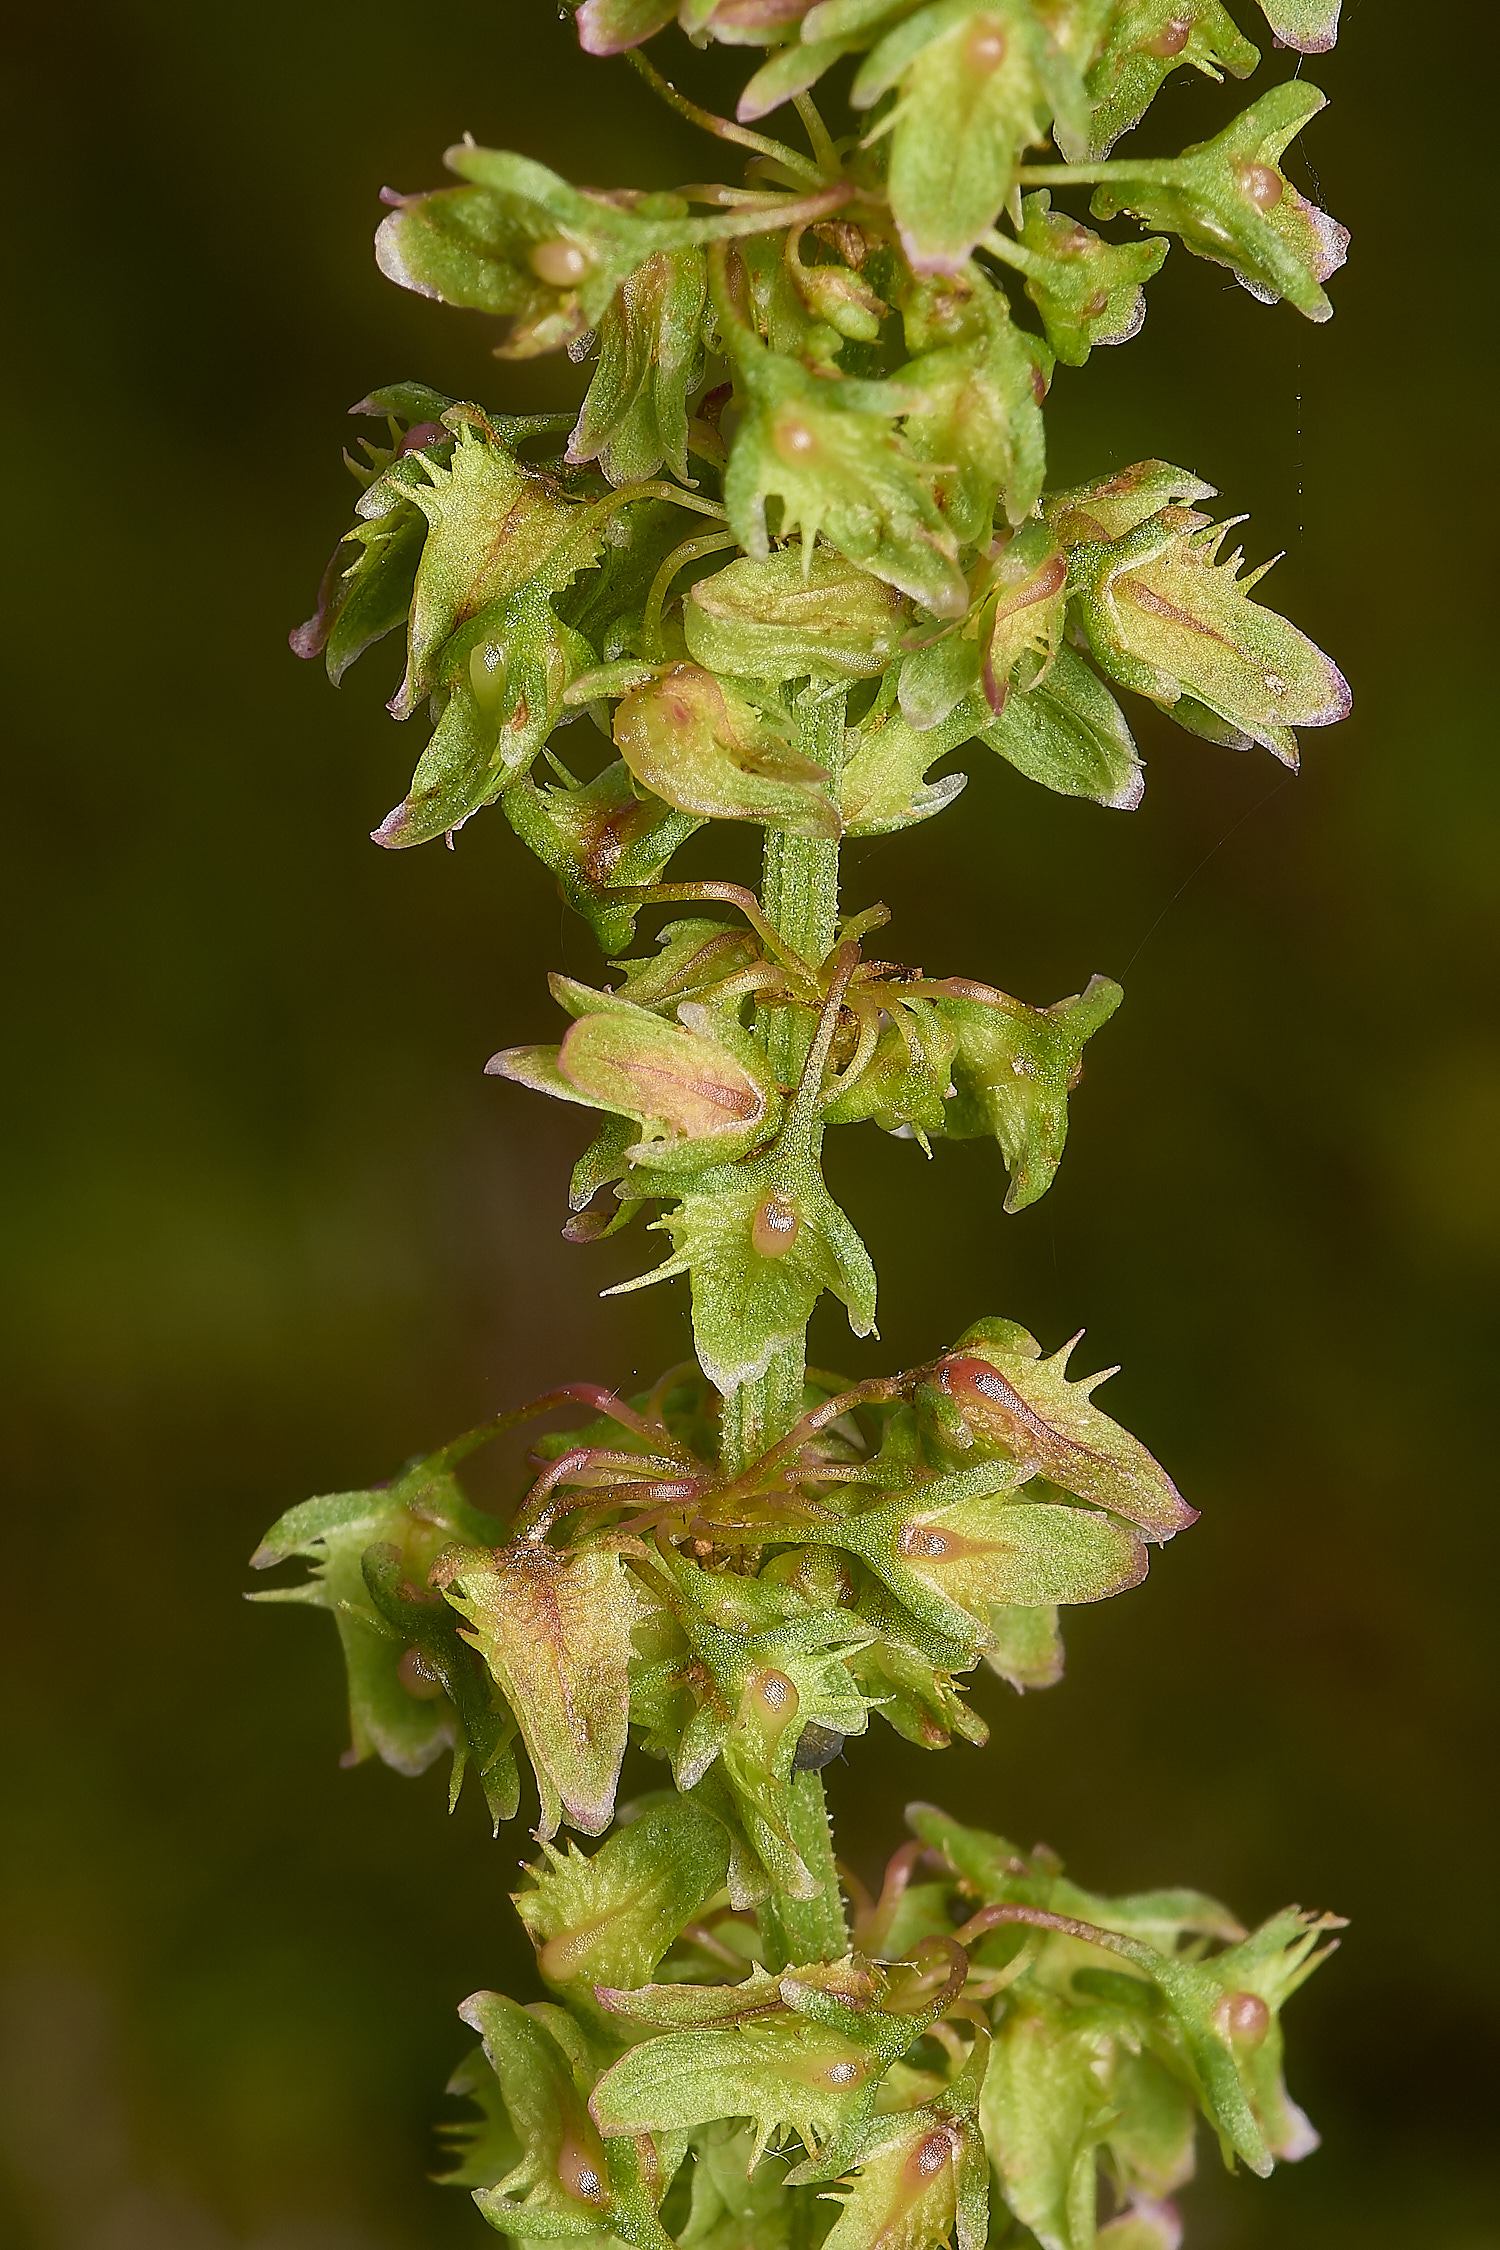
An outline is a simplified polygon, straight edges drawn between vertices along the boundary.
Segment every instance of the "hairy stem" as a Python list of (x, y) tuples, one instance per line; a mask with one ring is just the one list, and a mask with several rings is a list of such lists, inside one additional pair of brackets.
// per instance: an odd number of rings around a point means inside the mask
[[(762, 903), (766, 919), (784, 944), (815, 967), (832, 951), (837, 932), (839, 844), (794, 836), (768, 829), (764, 850)], [(801, 1414), (806, 1340), (800, 1339), (777, 1354), (763, 1375), (737, 1388), (725, 1399), (721, 1419), (721, 1460), (731, 1475), (737, 1475), (792, 1428)], [(801, 749), (827, 771), (835, 799), (843, 761), (846, 686), (805, 688), (797, 708)], [(814, 1010), (783, 1005), (759, 1010), (757, 1031), (779, 1080), (790, 1087), (798, 1080), (817, 1024)]]
[[(839, 843), (791, 835), (774, 829), (767, 831), (763, 869), (763, 910), (784, 941), (814, 967), (821, 964), (832, 949), (837, 931), (839, 880)], [(846, 687), (831, 690), (810, 685), (804, 692), (797, 709), (801, 751), (828, 772), (835, 799), (843, 763)], [(779, 1080), (788, 1085), (796, 1083), (812, 1039), (815, 1021), (809, 1010), (780, 1008), (762, 1010), (759, 1031)]]
[(764, 1374), (736, 1387), (723, 1401), (720, 1423), (721, 1462), (727, 1474), (738, 1477), (795, 1424), (801, 1413), (805, 1363), (805, 1347), (790, 1347), (774, 1356)]
[(778, 1891), (759, 1908), (759, 1924), (767, 1955), (766, 1966), (774, 1971), (796, 1963), (837, 1960), (848, 1951), (850, 1942), (837, 1871), (822, 1775), (814, 1770), (795, 1774), (789, 1795), (793, 1839), (804, 1862), (820, 1884), (818, 1895), (800, 1901)]

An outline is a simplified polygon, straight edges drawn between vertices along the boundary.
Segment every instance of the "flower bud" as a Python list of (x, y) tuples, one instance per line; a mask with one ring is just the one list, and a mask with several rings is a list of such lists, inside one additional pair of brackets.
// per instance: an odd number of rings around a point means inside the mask
[(628, 1732), (631, 1632), (641, 1613), (641, 1599), (617, 1552), (588, 1546), (567, 1554), (543, 1542), (522, 1539), (497, 1550), (450, 1546), (432, 1567), (431, 1582), (469, 1623), (468, 1633), (518, 1722), (535, 1770), (541, 1805), (540, 1837), (551, 1838), (563, 1819), (586, 1835), (600, 1835), (610, 1824)]
[(599, 57), (616, 54), (643, 43), (677, 15), (683, 27), (700, 45), (707, 37), (731, 45), (763, 46), (789, 37), (815, 0), (585, 0), (576, 17), (580, 44), (585, 52)]
[(498, 356), (520, 359), (560, 349), (599, 325), (622, 282), (656, 252), (688, 249), (695, 229), (677, 198), (650, 198), (647, 209), (587, 195), (532, 159), (463, 143), (447, 152), (445, 163), (469, 185), (398, 199), (376, 235), (377, 262), (388, 278), (420, 294), (509, 319), (512, 325)]
[(1144, 771), (1122, 711), (1092, 669), (1065, 644), (1058, 646), (1044, 680), (1007, 697), (1002, 712), (984, 728), (981, 739), (1029, 778), (1059, 793), (1087, 797), (1113, 809), (1131, 810), (1140, 803), (1144, 787)]
[[(635, 1289), (683, 1272), (691, 1274), (694, 1344), (701, 1366), (721, 1393), (761, 1374), (788, 1341), (801, 1334), (822, 1290), (830, 1290), (845, 1303), (855, 1334), (868, 1335), (874, 1326), (876, 1284), (869, 1255), (845, 1214), (831, 1199), (811, 1157), (791, 1158), (781, 1141), (756, 1160), (717, 1166), (684, 1185), (683, 1200), (660, 1221), (672, 1241), (673, 1255), (650, 1273), (616, 1288)], [(767, 1232), (768, 1197), (782, 1198), (798, 1218), (795, 1232), (781, 1223), (785, 1215), (778, 1209), (774, 1231)]]
[(631, 941), (638, 907), (616, 901), (611, 892), (657, 882), (668, 860), (699, 824), (696, 818), (636, 789), (626, 763), (617, 760), (587, 785), (538, 785), (524, 777), (506, 788), (502, 805), (517, 835), (555, 875), (564, 899), (587, 921), (605, 957), (621, 954)]
[[(902, 374), (921, 400), (906, 422), (906, 439), (919, 458), (933, 465), (935, 495), (944, 517), (962, 544), (988, 544), (999, 498), (1011, 523), (1020, 524), (1032, 513), (1045, 475), (1045, 446), (1041, 409), (1052, 367), (1051, 348), (1013, 323), (1003, 294), (987, 283), (976, 283), (955, 321), (963, 340), (924, 352)], [(908, 315), (908, 330), (931, 332), (931, 297)]]
[(567, 1989), (574, 2005), (585, 2004), (593, 1986), (629, 1987), (645, 1983), (687, 1923), (700, 1911), (724, 1881), (729, 1846), (722, 1824), (690, 1800), (682, 1799), (655, 1807), (627, 1827), (616, 1829), (597, 1853), (586, 1859), (579, 1853), (546, 1855), (529, 1870), (534, 1886), (517, 1894), (515, 1904), (538, 1951), (538, 1969), (549, 1986)]
[(808, 676), (820, 680), (873, 676), (883, 670), (894, 653), (905, 607), (895, 590), (821, 545), (807, 562), (793, 549), (778, 549), (762, 561), (744, 557), (693, 586), (684, 605), (684, 627), (689, 651), (700, 664), (720, 674), (776, 681)]
[(576, 19), (579, 43), (585, 53), (596, 56), (612, 56), (642, 43), (667, 24), (677, 12), (678, 0), (584, 0)]
[(1076, 1497), (1139, 1526), (1149, 1540), (1163, 1541), (1197, 1520), (1166, 1473), (1138, 1441), (1090, 1403), (1091, 1393), (1116, 1370), (1069, 1382), (1065, 1367), (1078, 1338), (1045, 1360), (1033, 1338), (1015, 1323), (995, 1321), (975, 1324), (937, 1368), (936, 1385), (957, 1408), (974, 1444), (996, 1451), (1016, 1462), (1027, 1475), (1040, 1474)]
[(1100, 2229), (1095, 2239), (1100, 2250), (1181, 2250), (1184, 2229), (1175, 2204), (1135, 2195), (1127, 2209)]
[(910, 450), (895, 433), (891, 423), (916, 403), (908, 389), (873, 383), (820, 381), (792, 360), (762, 349), (726, 299), (720, 307), (752, 406), (734, 440), (724, 491), (732, 528), (749, 554), (763, 561), (770, 554), (766, 503), (781, 500), (781, 536), (801, 526), (805, 565), (810, 570), (819, 532), (851, 562), (940, 615), (962, 615), (968, 591), (957, 563), (957, 542)]
[(1027, 689), (1047, 674), (1062, 634), (1068, 579), (1067, 561), (1043, 525), (1032, 523), (1006, 543), (990, 567), (987, 590), (974, 618), (975, 638), (981, 657), (981, 685), (990, 708), (998, 717), (1016, 669), (1021, 666), (1020, 684)]
[[(558, 1048), (535, 1046), (503, 1051), (490, 1059), (485, 1071), (557, 1097), (634, 1119), (644, 1138), (620, 1152), (629, 1163), (662, 1166), (680, 1144), (687, 1144), (696, 1164), (742, 1157), (770, 1135), (782, 1103), (762, 1053), (751, 1039), (724, 1023), (722, 1040), (706, 1008), (684, 1001), (678, 1025), (622, 998), (554, 977), (553, 995), (578, 1018)], [(777, 1256), (793, 1246), (796, 1228), (776, 1232)]]
[(827, 1123), (855, 1123), (870, 1118), (887, 1132), (943, 1133), (952, 1057), (957, 1043), (955, 1031), (945, 1023), (936, 1008), (922, 1002), (918, 1032), (909, 1040), (902, 1028), (894, 1023), (881, 1034), (870, 1060), (857, 1078), (841, 1086), (822, 1112)]
[(1336, 42), (1342, 0), (1259, 0), (1259, 4), (1279, 44), (1306, 54), (1320, 54), (1331, 50)]
[(1041, 513), (1063, 545), (1118, 540), (1169, 505), (1215, 497), (1215, 489), (1191, 473), (1156, 459), (1132, 464), (1108, 479), (1044, 496)]
[(567, 1034), (558, 1053), (558, 1067), (571, 1084), (596, 1105), (634, 1116), (674, 1137), (718, 1143), (736, 1155), (752, 1144), (765, 1122), (773, 1090), (764, 1076), (756, 1077), (713, 1039), (639, 1010), (586, 1014)]
[(794, 276), (799, 292), (814, 315), (846, 338), (871, 343), (878, 340), (881, 322), (887, 310), (884, 301), (854, 272), (840, 265), (804, 266), (798, 261)]
[(710, 37), (724, 44), (760, 46), (791, 37), (796, 27), (809, 12), (815, 0), (706, 0), (687, 0)]
[(337, 1627), (347, 1667), (350, 1744), (342, 1762), (353, 1766), (374, 1755), (397, 1772), (413, 1776), (426, 1771), (446, 1748), (455, 1754), (457, 1783), (471, 1762), (495, 1822), (514, 1817), (519, 1797), (514, 1722), (503, 1706), (496, 1707), (444, 1604), (425, 1587), (435, 1556), (456, 1537), (481, 1537), (487, 1519), (468, 1506), (453, 1479), (435, 1480), (422, 1465), (380, 1489), (316, 1499), (291, 1510), (273, 1527), (251, 1561), (260, 1570), (301, 1555), (312, 1566), (306, 1582), (250, 1596), (257, 1601), (308, 1603), (329, 1610)]
[(540, 2208), (550, 2232), (578, 2236), (590, 2232), (591, 2219), (603, 2224), (618, 2199), (610, 2159), (576, 2081), (574, 2056), (586, 2050), (578, 2030), (557, 2007), (544, 2006), (533, 2012), (493, 1992), (480, 1992), (465, 2000), (459, 2015), (482, 2035), (485, 2056), (498, 2082), (498, 2100), (479, 2096), (484, 2107), (518, 2122), (522, 2135), (522, 2160), (514, 2170), (502, 2163), (498, 2184), (481, 2186), (474, 2197), (482, 2214), (505, 2236)]

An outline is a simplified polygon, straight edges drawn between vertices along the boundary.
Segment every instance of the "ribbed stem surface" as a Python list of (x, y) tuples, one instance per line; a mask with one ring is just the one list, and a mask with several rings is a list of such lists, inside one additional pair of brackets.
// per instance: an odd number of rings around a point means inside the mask
[[(840, 1958), (849, 1944), (821, 1774), (804, 1772), (794, 1775), (790, 1792), (793, 1841), (819, 1886), (817, 1896), (801, 1901), (779, 1891), (759, 1909), (769, 1966)], [(839, 843), (767, 831), (764, 854), (762, 904), (777, 932), (809, 963), (820, 965), (832, 950), (838, 929)], [(721, 1422), (721, 1459), (736, 1475), (790, 1429), (802, 1411), (806, 1355), (805, 1334), (776, 1354), (762, 1376), (737, 1387), (724, 1401)], [(829, 773), (831, 793), (837, 801), (844, 751), (846, 689), (813, 686), (805, 690), (797, 708), (801, 750)], [(757, 1029), (780, 1084), (790, 1087), (799, 1079), (817, 1024), (811, 1009), (781, 1006), (758, 1011)]]

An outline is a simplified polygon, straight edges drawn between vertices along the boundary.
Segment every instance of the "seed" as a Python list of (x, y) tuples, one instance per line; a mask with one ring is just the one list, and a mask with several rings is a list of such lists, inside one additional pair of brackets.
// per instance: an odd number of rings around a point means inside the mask
[(575, 287), (588, 273), (592, 261), (586, 251), (577, 244), (559, 238), (538, 243), (530, 253), (530, 262), (533, 270), (540, 279), (551, 286), (561, 289)]

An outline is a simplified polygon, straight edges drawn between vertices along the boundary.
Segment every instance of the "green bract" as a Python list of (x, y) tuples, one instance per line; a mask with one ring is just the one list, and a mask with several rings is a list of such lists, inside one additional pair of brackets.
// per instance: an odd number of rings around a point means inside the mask
[(599, 364), (569, 444), (567, 459), (579, 463), (597, 458), (615, 485), (651, 477), (666, 463), (680, 480), (688, 480), (686, 398), (702, 384), (704, 362), (703, 325), (707, 295), (706, 271), (701, 250), (689, 249), (676, 252), (658, 251), (628, 275), (603, 316), (599, 336)]
[[(902, 373), (916, 394), (906, 422), (906, 441), (921, 460), (932, 464), (932, 481), (943, 515), (962, 544), (983, 546), (990, 534), (998, 498), (1010, 523), (1022, 523), (1033, 511), (1046, 473), (1041, 406), (1051, 374), (1052, 355), (1044, 344), (1014, 325), (1005, 299), (974, 272), (959, 290), (943, 293), (954, 310), (935, 318), (932, 291), (914, 292), (905, 321), (908, 344), (919, 353)], [(940, 615), (954, 614), (951, 605), (927, 602)]]
[(790, 833), (835, 838), (840, 833), (839, 811), (828, 794), (826, 772), (789, 742), (788, 732), (702, 667), (682, 663), (628, 693), (615, 712), (614, 739), (635, 778), (683, 810), (707, 817), (757, 819)]
[(867, 677), (883, 671), (896, 653), (904, 606), (893, 589), (822, 546), (809, 559), (791, 549), (781, 549), (759, 561), (744, 557), (694, 585), (683, 612), (688, 649), (701, 665), (719, 672), (775, 682), (803, 675), (821, 680)]
[(534, 1766), (542, 1805), (542, 1836), (554, 1834), (563, 1815), (585, 1834), (600, 1834), (613, 1816), (616, 1786), (627, 1740), (630, 1638), (640, 1610), (633, 1584), (618, 1554), (596, 1547), (567, 1558), (544, 1540), (526, 1539), (490, 1552), (450, 1546), (433, 1566), (433, 1582), (470, 1625), (464, 1636), (478, 1650), (516, 1719)]
[[(1069, 1881), (1059, 1861), (921, 1806), (873, 1893), (835, 1858), (822, 1774), (882, 1725), (923, 1750), (986, 1743), (1000, 1697), (1060, 1680), (1062, 1610), (1126, 1592), (1195, 1513), (1148, 1447), (1093, 1404), (1099, 1384), (1012, 1319), (984, 1318), (919, 1365), (847, 1377), (807, 1364), (807, 1324), (825, 1295), (874, 1337), (877, 1247), (905, 1217), (900, 1179), (845, 1188), (828, 1136), (868, 1121), (957, 1167), (984, 1159), (945, 1144), (993, 1138), (1018, 1228), (1059, 1169), (1087, 1043), (1121, 1005), (1122, 985), (1075, 962), (1072, 997), (1035, 1007), (969, 975), (912, 966), (842, 855), (844, 839), (892, 836), (955, 805), (980, 746), (978, 791), (1040, 783), (1065, 824), (1138, 804), (1145, 774), (1117, 686), (1213, 742), (1296, 758), (1295, 730), (1343, 717), (1349, 690), (1311, 640), (1256, 601), (1199, 474), (1156, 457), (1049, 492), (1044, 412), (1054, 374), (1136, 334), (1167, 248), (1084, 226), (1128, 214), (1319, 320), (1346, 237), (1287, 182), (1281, 156), (1324, 97), (1294, 78), (1177, 158), (1108, 157), (1178, 67), (1243, 77), (1260, 58), (1218, 0), (587, 0), (573, 13), (586, 52), (620, 55), (718, 150), (702, 177), (668, 192), (573, 186), (532, 159), (464, 143), (447, 156), (460, 185), (391, 200), (376, 254), (402, 286), (507, 320), (502, 358), (566, 349), (593, 370), (577, 412), (503, 417), (407, 381), (370, 394), (355, 512), (292, 646), (339, 678), (362, 652), (404, 627), (407, 669), (389, 710), (433, 722), (409, 790), (375, 838), (399, 846), (448, 837), (494, 801), (606, 957), (552, 981), (563, 1036), (493, 1055), (489, 1075), (594, 1114), (571, 1173), (564, 1236), (582, 1246), (644, 1219), (670, 1253), (611, 1294), (679, 1277), (695, 1355), (630, 1393), (575, 1381), (498, 1415), (379, 1486), (293, 1507), (253, 1559), (312, 1569), (258, 1597), (330, 1610), (348, 1669), (352, 1762), (373, 1756), (410, 1775), (452, 1751), (451, 1802), (472, 1764), (495, 1824), (525, 1815), (541, 1849), (515, 1900), (547, 2000), (470, 1997), (449, 2172), (503, 2238), (621, 2250), (1177, 2250), (1200, 2118), (1229, 2159), (1262, 2173), (1316, 2145), (1283, 2080), (1281, 2007), (1322, 1957), (1333, 1918), (1287, 1909), (1249, 1935), (1217, 1901), (1179, 1888), (1108, 1898)], [(672, 31), (749, 52), (736, 125), (670, 83), (639, 50)], [(458, 1465), (492, 1437), (550, 1416), (494, 1517), (464, 1496)], [(1338, 0), (1262, 0), (1276, 40), (1312, 53), (1331, 44)], [(720, 872), (709, 823), (763, 831), (759, 889)], [(853, 115), (831, 129), (807, 91), (847, 56)], [(746, 127), (794, 101), (808, 150)]]
[(1022, 151), (1043, 140), (1054, 115), (1081, 127), (1086, 107), (1084, 90), (1075, 70), (1031, 0), (934, 0), (895, 25), (876, 46), (854, 81), (851, 98), (855, 108), (869, 108), (894, 89), (895, 105), (881, 123), (892, 135), (889, 162), (890, 201), (907, 258), (915, 272), (957, 272), (1008, 199)]
[(1107, 36), (1094, 58), (1087, 80), (1090, 107), (1089, 130), (1085, 146), (1058, 141), (1069, 158), (1107, 154), (1115, 141), (1138, 124), (1168, 76), (1177, 68), (1187, 64), (1217, 80), (1225, 70), (1240, 78), (1254, 71), (1260, 59), (1258, 50), (1243, 37), (1221, 0), (1129, 0), (1111, 10)]
[[(675, 196), (628, 197), (622, 201), (581, 192), (541, 165), (519, 155), (482, 149), (467, 141), (446, 151), (445, 164), (471, 185), (395, 200), (396, 207), (376, 235), (377, 259), (386, 277), (415, 292), (512, 320), (500, 356), (523, 359), (567, 345), (603, 318), (621, 285), (659, 254), (687, 251), (700, 243), (743, 231), (733, 223), (692, 221), (685, 201)], [(650, 302), (649, 280), (635, 293)]]
[(1169, 505), (1117, 540), (1084, 543), (1070, 550), (1070, 586), (1091, 653), (1114, 680), (1151, 697), (1191, 731), (1238, 748), (1259, 742), (1289, 765), (1297, 765), (1295, 726), (1319, 726), (1341, 720), (1351, 707), (1348, 687), (1332, 662), (1297, 628), (1249, 598), (1269, 564), (1241, 579), (1240, 549), (1220, 563), (1219, 551), (1230, 523), (1217, 525), (1197, 511)]
[(1213, 139), (1169, 162), (1115, 163), (1093, 197), (1093, 214), (1106, 220), (1126, 210), (1150, 230), (1177, 233), (1191, 252), (1227, 266), (1250, 292), (1268, 303), (1284, 297), (1313, 321), (1330, 319), (1333, 307), (1321, 285), (1345, 262), (1349, 237), (1346, 230), (1301, 196), (1279, 170), (1279, 159), (1294, 136), (1326, 103), (1319, 89), (1294, 80), (1270, 92)]
[(1066, 365), (1082, 366), (1094, 346), (1125, 343), (1138, 332), (1145, 319), (1144, 285), (1159, 269), (1168, 251), (1165, 243), (1116, 246), (1051, 207), (1048, 191), (1043, 190), (1023, 200), (1023, 223), (1014, 247), (1008, 246), (1003, 254), (1026, 275), (1025, 291), (1040, 311), (1052, 349)]
[(939, 1129), (951, 1136), (993, 1135), (998, 1141), (1012, 1180), (1004, 1208), (1021, 1210), (1045, 1193), (1061, 1159), (1067, 1131), (1067, 1098), (1083, 1074), (1083, 1044), (1114, 1012), (1124, 995), (1120, 985), (1096, 976), (1083, 993), (1042, 1012), (1000, 996), (938, 1003), (944, 1018), (955, 1034), (954, 1098)]
[(800, 527), (808, 570), (819, 533), (848, 560), (942, 616), (963, 607), (965, 585), (957, 563), (957, 539), (947, 525), (917, 459), (893, 429), (894, 419), (924, 409), (925, 394), (872, 383), (821, 382), (795, 362), (755, 345), (746, 332), (741, 363), (750, 409), (733, 447), (723, 489), (732, 527), (749, 554), (763, 561), (769, 553), (767, 503), (779, 501), (779, 535)]

